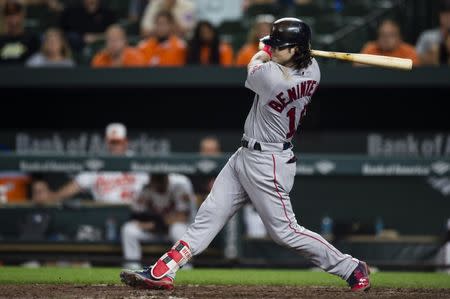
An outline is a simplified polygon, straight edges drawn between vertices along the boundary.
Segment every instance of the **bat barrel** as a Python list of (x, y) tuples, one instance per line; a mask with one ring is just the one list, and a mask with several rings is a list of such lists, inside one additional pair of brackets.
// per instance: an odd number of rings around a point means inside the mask
[(354, 53), (330, 52), (328, 51), (312, 50), (312, 55), (322, 57), (335, 59), (354, 62), (357, 63), (375, 66), (405, 70), (411, 70), (413, 65), (412, 60), (410, 59), (377, 55), (364, 54)]

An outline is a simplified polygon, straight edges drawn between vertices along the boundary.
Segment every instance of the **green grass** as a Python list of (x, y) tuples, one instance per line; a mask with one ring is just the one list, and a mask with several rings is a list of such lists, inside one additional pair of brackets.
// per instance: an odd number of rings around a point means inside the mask
[[(286, 270), (237, 269), (196, 269), (185, 271), (180, 271), (177, 275), (177, 284), (195, 284), (200, 285), (204, 284), (227, 285), (235, 284), (250, 285), (286, 285), (309, 286), (346, 286), (345, 282), (334, 276), (321, 272)], [(58, 284), (120, 284), (118, 277), (120, 269), (114, 268), (94, 268), (90, 269), (74, 268), (50, 268), (28, 269), (16, 267), (0, 267), (0, 284), (33, 284), (37, 283)], [(450, 288), (450, 275), (437, 273), (387, 272), (379, 272), (371, 276), (374, 287), (419, 288)]]

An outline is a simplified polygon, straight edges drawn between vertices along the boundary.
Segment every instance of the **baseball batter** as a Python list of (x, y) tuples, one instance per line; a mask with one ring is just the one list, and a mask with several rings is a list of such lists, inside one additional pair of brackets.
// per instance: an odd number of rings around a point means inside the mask
[(268, 233), (275, 242), (297, 251), (319, 267), (346, 280), (353, 291), (369, 290), (370, 286), (368, 268), (365, 263), (340, 252), (319, 235), (299, 225), (296, 220), (289, 197), (289, 193), (293, 186), (296, 169), (296, 158), (292, 150), (291, 141), (311, 99), (318, 86), (320, 79), (320, 72), (318, 64), (311, 56), (310, 49), (311, 31), (308, 25), (296, 18), (283, 18), (274, 22), (270, 36), (261, 40), (265, 47), (252, 58), (248, 66), (248, 72), (245, 86), (256, 93), (253, 104), (246, 121), (241, 146), (229, 160), (218, 176), (209, 195), (198, 211), (194, 223), (190, 225), (182, 238), (150, 268), (139, 271), (121, 271), (121, 280), (130, 286), (145, 287), (151, 289), (173, 289), (173, 281), (177, 270), (190, 260), (192, 256), (199, 254), (206, 248), (230, 218), (248, 201), (252, 203), (261, 217)]

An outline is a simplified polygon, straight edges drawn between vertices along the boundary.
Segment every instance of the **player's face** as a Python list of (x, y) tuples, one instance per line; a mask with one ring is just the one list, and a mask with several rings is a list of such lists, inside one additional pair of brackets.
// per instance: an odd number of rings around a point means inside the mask
[(108, 151), (113, 155), (124, 155), (126, 152), (128, 148), (128, 141), (126, 140), (107, 140)]
[(296, 50), (292, 47), (285, 48), (281, 47), (280, 48), (274, 47), (272, 49), (272, 61), (273, 61), (282, 65), (284, 65), (288, 64), (294, 55)]

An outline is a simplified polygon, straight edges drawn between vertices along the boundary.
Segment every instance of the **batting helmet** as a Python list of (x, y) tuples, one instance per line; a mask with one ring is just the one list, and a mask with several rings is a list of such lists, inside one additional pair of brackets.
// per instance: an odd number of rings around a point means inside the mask
[(275, 21), (273, 24), (270, 36), (262, 39), (261, 41), (265, 44), (274, 47), (299, 46), (304, 49), (310, 49), (311, 34), (311, 30), (309, 26), (301, 20), (296, 18), (282, 18)]

